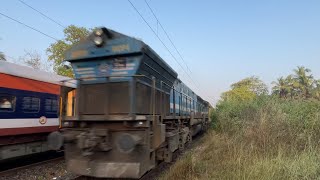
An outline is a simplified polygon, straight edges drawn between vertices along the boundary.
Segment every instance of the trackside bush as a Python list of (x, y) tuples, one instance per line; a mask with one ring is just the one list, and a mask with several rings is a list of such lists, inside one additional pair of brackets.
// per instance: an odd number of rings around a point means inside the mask
[(165, 179), (269, 179), (320, 179), (320, 173), (320, 101), (311, 99), (281, 99), (270, 96), (258, 96), (252, 100), (240, 101), (221, 101), (211, 113), (213, 130), (207, 133), (202, 143), (191, 151), (176, 164), (165, 174), (160, 178)]

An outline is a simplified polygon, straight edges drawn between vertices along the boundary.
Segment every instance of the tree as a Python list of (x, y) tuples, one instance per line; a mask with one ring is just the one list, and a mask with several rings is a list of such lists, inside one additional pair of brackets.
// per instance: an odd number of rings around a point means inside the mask
[(288, 75), (285, 80), (285, 81), (287, 88), (288, 92), (288, 96), (292, 97), (291, 98), (291, 99), (295, 97), (299, 97), (299, 90), (297, 88), (299, 87), (299, 83), (293, 78), (293, 75)]
[(299, 95), (300, 94), (306, 98), (309, 98), (311, 95), (311, 93), (310, 93), (313, 87), (313, 84), (314, 80), (312, 74), (308, 74), (311, 73), (311, 70), (302, 66), (298, 66), (297, 69), (294, 69), (294, 79), (298, 84), (297, 90), (299, 91)]
[(65, 38), (54, 43), (50, 45), (50, 46), (47, 50), (48, 55), (48, 59), (53, 62), (53, 69), (56, 73), (60, 75), (72, 77), (73, 75), (72, 70), (64, 67), (63, 63), (65, 52), (69, 48), (83, 39), (87, 36), (89, 35), (89, 29), (88, 29), (84, 27), (78, 27), (74, 25), (71, 25), (64, 29), (64, 34)]
[(272, 90), (273, 91), (272, 94), (276, 94), (279, 95), (280, 98), (284, 98), (291, 97), (291, 98), (298, 97), (299, 95), (299, 89), (298, 91), (299, 84), (293, 77), (293, 75), (289, 75), (285, 78), (281, 77), (277, 79), (277, 82), (272, 82), (273, 85)]
[(230, 90), (223, 93), (221, 97), (224, 101), (249, 101), (254, 99), (254, 98), (258, 96), (247, 87), (249, 86), (239, 86), (241, 87), (234, 88)]
[(252, 100), (257, 97), (261, 95), (264, 95), (268, 93), (268, 91), (267, 86), (257, 77), (253, 76), (248, 78), (243, 79), (238, 82), (231, 85), (231, 90), (228, 91), (223, 93), (221, 97), (222, 97), (223, 100), (240, 101), (243, 101)]
[(273, 82), (271, 83), (275, 85), (272, 88), (272, 92), (273, 90), (272, 94), (278, 94), (280, 98), (284, 98), (287, 97), (288, 94), (290, 90), (290, 88), (285, 78), (281, 77), (277, 79), (277, 82)]
[(290, 96), (292, 98), (309, 98), (313, 97), (318, 98), (318, 96), (320, 100), (320, 85), (318, 81), (314, 79), (310, 69), (306, 68), (303, 66), (298, 66), (297, 69), (294, 69), (294, 74), (287, 76), (284, 80), (282, 77), (278, 79), (278, 82), (274, 82), (273, 90), (273, 94), (278, 94), (281, 98), (285, 97), (285, 98)]
[(22, 63), (28, 66), (38, 70), (49, 71), (50, 71), (51, 67), (52, 66), (48, 63), (50, 62), (45, 62), (41, 60), (41, 56), (37, 51), (33, 50), (27, 51), (25, 49), (25, 54), (24, 56), (19, 58)]
[(313, 90), (312, 91), (312, 96), (316, 99), (320, 100), (320, 80), (315, 80), (314, 82), (315, 86)]
[(265, 83), (262, 82), (258, 77), (252, 76), (241, 80), (238, 82), (231, 85), (231, 88), (234, 89), (240, 87), (246, 86), (249, 90), (257, 95), (268, 94), (268, 89)]
[(28, 66), (32, 67), (32, 68), (40, 70), (41, 68), (41, 58), (40, 54), (39, 54), (35, 51), (25, 51), (26, 53), (22, 59), (24, 63)]
[(2, 52), (0, 52), (0, 60), (5, 61), (6, 61), (6, 58), (4, 53)]

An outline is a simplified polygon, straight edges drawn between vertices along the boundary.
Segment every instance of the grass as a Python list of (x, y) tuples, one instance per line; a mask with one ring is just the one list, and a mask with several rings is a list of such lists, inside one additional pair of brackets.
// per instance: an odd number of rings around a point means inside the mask
[(186, 180), (200, 179), (260, 179), (264, 180), (285, 179), (320, 179), (320, 150), (319, 146), (320, 138), (320, 102), (311, 100), (281, 100), (268, 97), (262, 97), (249, 102), (223, 102), (218, 106), (213, 115), (213, 129), (207, 133), (200, 144), (182, 157), (179, 161), (160, 177), (160, 179), (182, 179)]

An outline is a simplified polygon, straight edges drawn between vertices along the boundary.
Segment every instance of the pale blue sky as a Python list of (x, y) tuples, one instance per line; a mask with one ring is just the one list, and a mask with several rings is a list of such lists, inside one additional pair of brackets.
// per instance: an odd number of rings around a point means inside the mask
[[(31, 0), (24, 0), (25, 2), (66, 26), (72, 24), (89, 28), (99, 26), (104, 26), (126, 34), (140, 38), (149, 45), (179, 73), (181, 79), (196, 92), (212, 103), (218, 99), (221, 92), (226, 91), (231, 83), (252, 75), (258, 76), (270, 86), (270, 83), (280, 76), (287, 75), (298, 65), (303, 65), (311, 69), (316, 78), (320, 78), (320, 1), (316, 0), (270, 0), (266, 1), (246, 0), (248, 1), (230, 0), (193, 1), (189, 0), (181, 1), (164, 0), (160, 1), (148, 0), (150, 5), (169, 34), (193, 73), (190, 75), (198, 85), (197, 88), (189, 79), (174, 60), (131, 6), (127, 0), (94, 1), (74, 0), (67, 1), (57, 0), (53, 1)], [(4, 17), (0, 15), (0, 50), (9, 56), (15, 58), (23, 55), (25, 50), (36, 50), (42, 54), (42, 58), (46, 59), (45, 50), (53, 40)], [(46, 19), (17, 0), (6, 0), (1, 2), (0, 12), (17, 19), (46, 33), (58, 39), (64, 38), (61, 27)], [(152, 15), (144, 0), (131, 0), (153, 28), (157, 29), (156, 19)], [(159, 27), (158, 33), (179, 61), (183, 63)]]

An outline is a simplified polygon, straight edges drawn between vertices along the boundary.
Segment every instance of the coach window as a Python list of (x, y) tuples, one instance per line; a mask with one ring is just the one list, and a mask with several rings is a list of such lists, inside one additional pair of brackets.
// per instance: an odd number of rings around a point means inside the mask
[(57, 113), (58, 111), (58, 103), (57, 99), (46, 99), (45, 102), (45, 109), (46, 113)]
[(0, 112), (13, 112), (15, 109), (15, 104), (16, 98), (15, 96), (0, 94)]
[(22, 104), (22, 108), (23, 112), (30, 113), (34, 113), (39, 112), (40, 108), (40, 99), (36, 97), (24, 97), (23, 100)]

